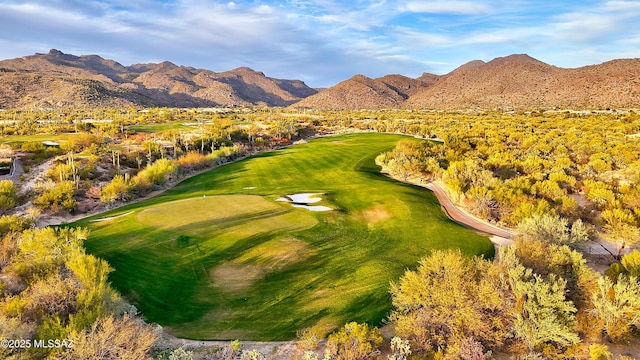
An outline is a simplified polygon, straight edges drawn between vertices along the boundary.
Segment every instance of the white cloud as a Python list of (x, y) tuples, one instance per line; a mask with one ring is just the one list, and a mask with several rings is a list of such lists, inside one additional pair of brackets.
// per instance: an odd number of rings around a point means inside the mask
[(640, 12), (640, 1), (608, 1), (604, 3), (603, 9), (606, 11), (629, 11)]
[(553, 37), (571, 41), (589, 41), (593, 39), (597, 39), (610, 33), (617, 31), (617, 22), (615, 18), (610, 16), (605, 15), (584, 13), (578, 14), (575, 13), (562, 16), (560, 16), (556, 22), (550, 24), (549, 29), (549, 35)]
[(559, 66), (597, 59), (608, 60), (619, 56), (640, 57), (637, 45), (640, 38), (640, 1), (622, 0), (592, 0), (587, 4), (562, 2), (542, 3), (531, 0), (408, 0), (360, 0), (349, 2), (334, 0), (271, 0), (249, 1), (225, 0), (24, 0), (0, 0), (0, 58), (14, 57), (47, 51), (52, 47), (79, 55), (94, 53), (125, 63), (169, 60), (175, 63), (221, 71), (240, 66), (249, 66), (270, 76), (285, 78), (300, 78), (313, 86), (329, 86), (356, 73), (379, 77), (387, 73), (420, 74), (425, 71), (443, 73), (472, 59), (485, 59), (517, 53), (537, 54)]
[(436, 0), (434, 1), (410, 1), (404, 5), (403, 10), (416, 13), (443, 14), (463, 14), (468, 15), (489, 13), (491, 9), (488, 5), (475, 1), (456, 1)]

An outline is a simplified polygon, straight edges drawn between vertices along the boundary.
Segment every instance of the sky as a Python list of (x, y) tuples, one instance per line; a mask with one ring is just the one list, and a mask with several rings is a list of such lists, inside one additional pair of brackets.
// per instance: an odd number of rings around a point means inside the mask
[(391, 74), (399, 74), (415, 78), (424, 73), (445, 74), (471, 60), (489, 61), (493, 58), (525, 53), (548, 64), (569, 68), (595, 64), (614, 59), (640, 57), (640, 0), (606, 1), (472, 0), (357, 0), (345, 1), (323, 0), (236, 0), (230, 1), (196, 0), (0, 0), (0, 60), (47, 52), (52, 48), (75, 55), (97, 54), (125, 65), (166, 61), (220, 72), (246, 66), (275, 78), (304, 80), (311, 87), (329, 87), (358, 73), (373, 78)]

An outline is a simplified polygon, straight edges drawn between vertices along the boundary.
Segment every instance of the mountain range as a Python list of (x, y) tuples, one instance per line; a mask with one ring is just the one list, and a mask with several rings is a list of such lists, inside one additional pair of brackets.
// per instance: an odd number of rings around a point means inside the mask
[(139, 64), (124, 66), (113, 60), (108, 60), (96, 55), (75, 56), (53, 49), (46, 54), (37, 54), (16, 59), (0, 61), (0, 108), (85, 107), (124, 107), (129, 106), (166, 107), (252, 106), (256, 105), (287, 106), (318, 92), (300, 81), (275, 79), (245, 67), (219, 73), (208, 70), (176, 65), (170, 62)]
[(221, 72), (176, 65), (168, 62), (124, 66), (115, 61), (104, 59), (96, 55), (75, 56), (53, 49), (46, 54), (37, 54), (16, 59), (0, 61), (0, 108), (87, 107), (163, 106), (172, 107), (253, 106), (291, 106), (297, 108), (338, 109), (411, 108), (440, 109), (496, 108), (513, 109), (559, 108), (564, 109), (637, 108), (640, 102), (640, 59), (618, 59), (599, 64), (570, 69), (553, 66), (522, 54), (497, 58), (487, 62), (476, 60), (466, 63), (444, 76), (426, 73), (415, 79), (400, 75), (389, 75), (374, 79), (361, 75), (356, 75), (331, 87), (321, 90), (311, 88), (301, 81), (270, 78), (247, 67)]

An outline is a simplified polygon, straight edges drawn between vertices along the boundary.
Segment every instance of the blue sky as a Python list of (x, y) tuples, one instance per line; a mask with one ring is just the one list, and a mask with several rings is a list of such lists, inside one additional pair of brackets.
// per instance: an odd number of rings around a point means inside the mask
[(604, 62), (611, 59), (640, 57), (640, 1), (601, 1), (457, 0), (401, 1), (389, 0), (315, 1), (293, 0), (248, 1), (180, 0), (42, 0), (24, 1), (0, 0), (0, 59), (14, 58), (55, 48), (74, 55), (95, 54), (126, 64), (166, 61), (221, 72), (245, 65), (272, 77), (301, 80), (314, 87), (331, 86), (356, 74), (377, 77), (394, 73), (414, 77), (426, 72), (444, 74), (469, 61), (477, 59), (488, 61), (497, 57), (523, 52), (544, 62), (561, 67), (576, 67)]

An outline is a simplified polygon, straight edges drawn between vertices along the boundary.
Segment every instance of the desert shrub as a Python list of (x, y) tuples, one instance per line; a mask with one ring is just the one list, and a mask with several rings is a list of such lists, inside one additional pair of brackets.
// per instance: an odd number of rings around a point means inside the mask
[(605, 275), (613, 282), (616, 282), (620, 275), (629, 276), (633, 276), (640, 279), (640, 252), (634, 249), (634, 251), (623, 256), (620, 262), (615, 262), (605, 271)]
[(411, 353), (410, 343), (408, 340), (404, 340), (398, 337), (393, 337), (390, 343), (390, 347), (392, 354), (388, 358), (388, 360), (407, 360)]
[(88, 149), (92, 146), (101, 146), (104, 142), (104, 137), (95, 134), (79, 133), (74, 136), (69, 138), (66, 143), (63, 143), (62, 146), (65, 151), (73, 151), (77, 153), (83, 152), (84, 150)]
[(394, 322), (397, 335), (411, 341), (411, 350), (417, 355), (427, 357), (439, 351), (446, 357), (451, 359), (458, 351), (464, 338), (471, 337), (490, 346), (498, 347), (504, 344), (512, 321), (510, 313), (512, 306), (511, 297), (496, 276), (498, 270), (486, 260), (468, 258), (459, 251), (435, 251), (420, 261), (420, 266), (414, 271), (408, 270), (397, 283), (392, 283), (391, 288), (392, 301), (394, 308), (390, 318)]
[(590, 360), (612, 360), (612, 356), (607, 346), (603, 344), (593, 344), (589, 346), (589, 350)]
[(7, 296), (0, 297), (0, 328), (4, 337), (26, 339), (71, 339), (75, 341), (73, 348), (45, 349), (0, 349), (0, 358), (34, 358), (93, 359), (145, 358), (142, 354), (149, 349), (149, 338), (155, 339), (155, 329), (123, 314), (132, 310), (108, 284), (108, 275), (111, 269), (106, 262), (84, 252), (83, 242), (89, 234), (87, 230), (70, 228), (56, 229), (50, 228), (30, 229), (5, 237), (0, 244), (2, 266), (0, 271)]
[(323, 338), (318, 331), (312, 328), (306, 328), (297, 331), (297, 345), (299, 349), (304, 350), (314, 350), (318, 348), (319, 341)]
[(370, 327), (366, 324), (361, 324), (354, 322), (346, 324), (338, 331), (328, 336), (327, 347), (330, 354), (337, 360), (341, 360), (360, 359), (364, 360), (369, 359), (380, 359), (380, 352), (377, 348), (383, 343), (383, 338), (378, 328), (374, 327)]
[(525, 240), (529, 240), (542, 241), (549, 244), (567, 245), (573, 248), (582, 248), (589, 239), (589, 235), (587, 230), (581, 220), (577, 220), (570, 228), (568, 225), (568, 221), (554, 214), (535, 214), (519, 223), (517, 230), (521, 233)]
[(457, 354), (461, 360), (486, 360), (487, 356), (485, 355), (483, 345), (472, 338), (466, 338), (462, 343), (460, 348)]
[(35, 224), (35, 218), (31, 217), (20, 216), (14, 215), (4, 215), (0, 217), (0, 236), (3, 236), (8, 233), (13, 232), (19, 232), (31, 227)]
[(620, 275), (615, 283), (608, 277), (602, 277), (598, 279), (598, 289), (594, 292), (592, 300), (593, 304), (592, 315), (598, 320), (601, 325), (600, 329), (604, 332), (609, 339), (614, 342), (623, 342), (627, 340), (640, 323), (640, 282), (636, 277)]
[(197, 170), (207, 168), (213, 164), (211, 157), (199, 153), (197, 152), (191, 151), (184, 155), (180, 157), (176, 160), (177, 164), (182, 170), (189, 171)]
[(72, 181), (64, 181), (54, 185), (46, 190), (34, 200), (34, 204), (39, 208), (46, 211), (48, 209), (54, 212), (62, 210), (69, 212), (74, 211), (77, 205), (77, 203), (73, 196), (76, 187)]
[(16, 198), (17, 191), (12, 180), (0, 180), (0, 212), (2, 212), (11, 209), (15, 206)]
[(46, 147), (42, 142), (38, 141), (27, 141), (29, 142), (24, 142), (21, 146), (21, 151), (26, 152), (37, 154), (40, 153), (44, 153), (46, 149)]
[(239, 153), (240, 149), (236, 146), (224, 146), (212, 152), (209, 156), (214, 159), (216, 159), (222, 157), (230, 157), (235, 155)]
[(241, 356), (241, 360), (266, 360), (266, 358), (263, 354), (256, 350), (246, 350), (242, 352)]
[(192, 360), (193, 358), (193, 353), (194, 352), (185, 350), (183, 347), (181, 347), (174, 349), (169, 355), (168, 360)]
[(101, 201), (107, 203), (112, 203), (116, 201), (126, 201), (130, 199), (130, 194), (131, 186), (128, 179), (128, 175), (123, 176), (121, 175), (116, 175), (109, 184), (105, 185), (105, 186), (102, 190)]
[(632, 252), (627, 254), (622, 257), (621, 263), (627, 271), (629, 275), (640, 279), (640, 253), (637, 249)]
[(160, 159), (141, 170), (137, 175), (132, 178), (132, 184), (139, 190), (145, 191), (148, 190), (155, 185), (160, 185), (165, 183), (169, 175), (176, 171), (177, 167), (175, 162), (167, 159)]
[(74, 342), (72, 347), (61, 355), (60, 359), (139, 359), (148, 358), (151, 350), (158, 339), (159, 335), (156, 329), (138, 319), (126, 315), (122, 318), (111, 316), (96, 321), (89, 330), (71, 333), (70, 337)]

